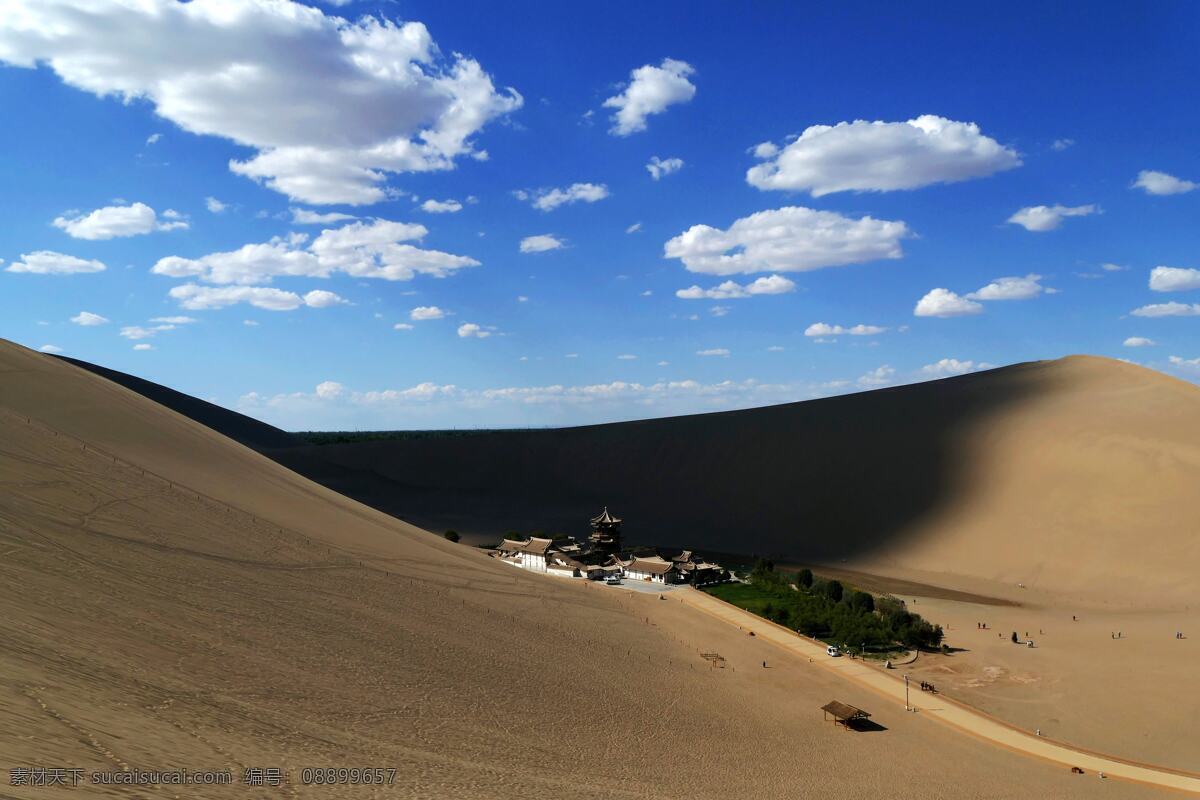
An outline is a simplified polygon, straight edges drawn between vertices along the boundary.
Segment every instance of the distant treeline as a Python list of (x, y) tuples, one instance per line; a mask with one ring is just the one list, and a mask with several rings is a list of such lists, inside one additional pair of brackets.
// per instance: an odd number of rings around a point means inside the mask
[(748, 583), (723, 585), (706, 590), (718, 597), (806, 635), (857, 650), (865, 644), (868, 651), (885, 652), (894, 649), (896, 645), (932, 649), (942, 645), (943, 629), (908, 611), (903, 601), (890, 596), (875, 597), (869, 593), (845, 587), (840, 581), (816, 578), (808, 568), (789, 575), (775, 571), (772, 561), (760, 560), (748, 577)]
[(305, 431), (293, 432), (294, 436), (310, 444), (317, 445), (340, 444), (373, 441), (404, 440), (414, 440), (463, 437), (497, 433), (523, 432), (534, 429), (528, 428), (504, 429), (463, 429), (391, 431)]

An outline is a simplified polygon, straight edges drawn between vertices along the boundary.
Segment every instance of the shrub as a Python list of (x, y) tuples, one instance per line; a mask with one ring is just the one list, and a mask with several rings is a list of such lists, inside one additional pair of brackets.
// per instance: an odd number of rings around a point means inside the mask
[(796, 584), (802, 588), (807, 589), (811, 588), (813, 584), (813, 574), (811, 570), (807, 568), (803, 568), (797, 573), (795, 578)]
[(452, 542), (456, 543), (460, 541), (460, 535), (456, 531), (452, 530), (446, 530), (444, 534), (444, 538)]
[(825, 586), (825, 594), (834, 603), (839, 602), (842, 598), (844, 590), (842, 584), (836, 580), (830, 580)]
[(854, 591), (851, 596), (851, 607), (861, 613), (872, 613), (875, 609), (874, 597), (871, 594), (861, 591)]

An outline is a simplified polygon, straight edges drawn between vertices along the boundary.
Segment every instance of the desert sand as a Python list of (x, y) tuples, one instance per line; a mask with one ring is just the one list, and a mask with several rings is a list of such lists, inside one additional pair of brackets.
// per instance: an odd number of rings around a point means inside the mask
[[(0, 358), (0, 765), (121, 769), (289, 769), (294, 782), (305, 765), (396, 767), (396, 784), (387, 790), (298, 786), (283, 791), (305, 797), (632, 797), (827, 796), (851, 791), (936, 797), (1151, 797), (1160, 793), (1136, 784), (1078, 776), (904, 713), (900, 707), (678, 603), (523, 573), (333, 493), (175, 412), (71, 365), (3, 342)], [(4, 785), (4, 797), (245, 797), (247, 788), (25, 790)], [(818, 707), (834, 697), (868, 708), (885, 731), (848, 735), (823, 722)], [(698, 650), (722, 652), (729, 668), (710, 671)]]

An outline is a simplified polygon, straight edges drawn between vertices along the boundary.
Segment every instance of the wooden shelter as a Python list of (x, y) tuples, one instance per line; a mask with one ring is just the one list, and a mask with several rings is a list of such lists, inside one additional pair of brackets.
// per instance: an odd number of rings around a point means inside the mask
[(832, 717), (833, 721), (842, 725), (848, 729), (856, 722), (865, 722), (871, 715), (863, 710), (839, 701), (834, 700), (821, 707), (826, 721)]

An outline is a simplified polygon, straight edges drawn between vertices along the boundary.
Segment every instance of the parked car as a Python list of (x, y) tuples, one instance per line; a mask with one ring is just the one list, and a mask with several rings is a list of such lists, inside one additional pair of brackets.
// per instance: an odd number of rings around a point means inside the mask
[(829, 645), (826, 650), (827, 654), (831, 657), (837, 657), (841, 656), (841, 653), (839, 647), (835, 645)]
[(612, 577), (605, 580), (606, 585), (622, 585), (622, 580), (618, 577)]

